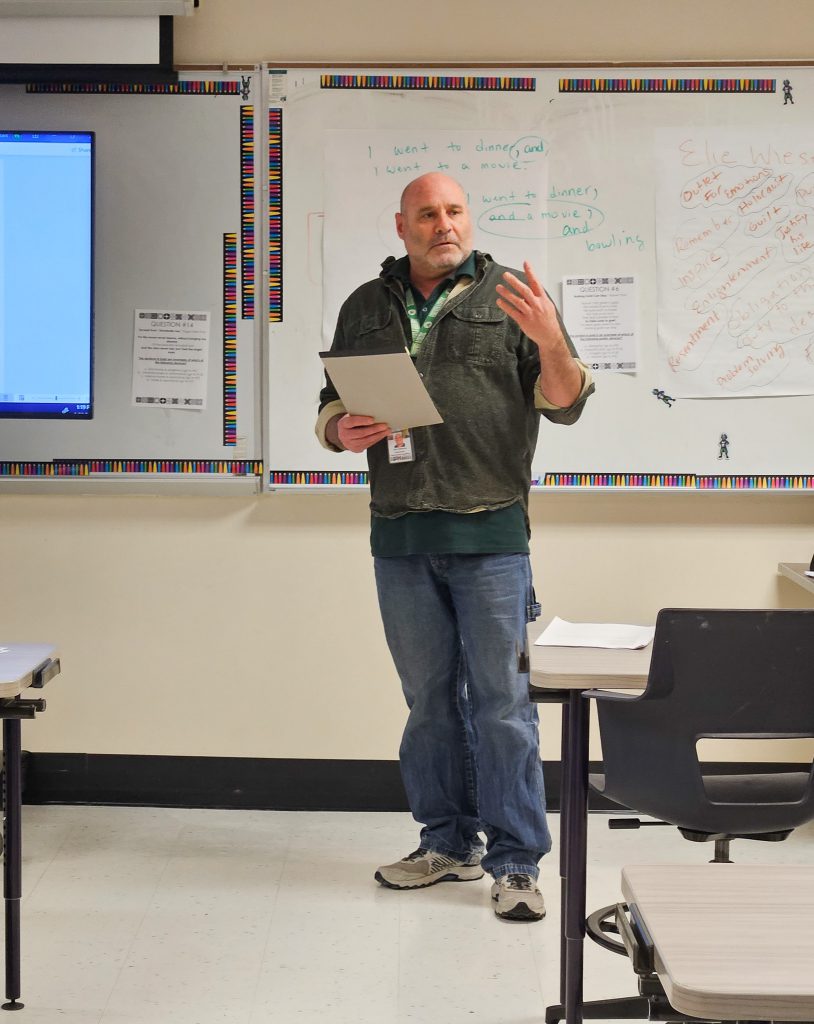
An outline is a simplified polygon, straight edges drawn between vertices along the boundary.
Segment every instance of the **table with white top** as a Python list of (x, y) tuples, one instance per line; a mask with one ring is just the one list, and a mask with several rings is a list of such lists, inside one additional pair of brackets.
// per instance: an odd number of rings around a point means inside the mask
[(582, 695), (588, 689), (643, 689), (646, 685), (653, 643), (639, 650), (531, 646), (530, 671), (530, 699), (537, 703), (558, 702), (563, 706), (561, 761), (560, 850), (560, 868), (562, 901), (561, 922), (560, 999), (567, 1024), (582, 1024), (583, 949), (586, 930), (585, 900), (586, 896), (587, 816), (589, 754), (588, 748), (589, 702)]
[(19, 1010), (25, 1005), (20, 1002), (20, 920), (22, 845), (21, 818), (22, 791), (21, 778), (21, 720), (33, 718), (45, 709), (45, 700), (21, 697), (26, 688), (41, 688), (61, 670), (55, 647), (45, 644), (0, 643), (0, 716), (3, 722), (3, 776), (4, 846), (3, 893), (5, 904), (5, 989), (7, 1002), (1, 1005), (4, 1010)]
[(810, 592), (814, 594), (814, 577), (805, 574), (810, 568), (808, 563), (778, 563), (778, 573)]
[(814, 865), (778, 865), (774, 867), (716, 863), (697, 865), (636, 865), (623, 868), (622, 887), (638, 946), (648, 948), (651, 963), (673, 1008), (689, 1016), (718, 1021), (814, 1021)]

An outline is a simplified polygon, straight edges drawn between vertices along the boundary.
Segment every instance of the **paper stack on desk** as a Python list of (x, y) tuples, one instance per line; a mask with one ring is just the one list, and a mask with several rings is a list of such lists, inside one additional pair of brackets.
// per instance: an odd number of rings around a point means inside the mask
[(641, 649), (651, 643), (655, 632), (655, 626), (645, 626), (603, 623), (572, 623), (555, 616), (549, 625), (535, 641), (535, 645), (546, 646), (606, 648), (611, 649)]

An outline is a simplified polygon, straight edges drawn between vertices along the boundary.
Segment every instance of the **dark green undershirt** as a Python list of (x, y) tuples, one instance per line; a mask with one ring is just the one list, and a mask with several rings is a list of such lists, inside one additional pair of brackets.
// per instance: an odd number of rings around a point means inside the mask
[[(373, 516), (371, 520), (371, 550), (375, 557), (390, 557), (417, 554), (490, 554), (529, 553), (528, 536), (524, 510), (519, 502), (502, 509), (463, 514), (440, 511), (414, 512), (392, 519)], [(443, 290), (463, 276), (474, 277), (476, 270), (475, 255), (473, 251), (450, 277), (440, 282), (426, 299), (413, 287), (417, 317), (421, 325)], [(394, 264), (391, 273), (406, 285), (410, 286), (409, 261), (405, 258)]]
[(416, 301), (416, 312), (420, 325), (424, 322), (428, 313), (443, 290), (463, 276), (475, 277), (476, 269), (475, 255), (474, 250), (449, 276), (437, 284), (429, 296), (424, 298), (419, 290), (411, 284), (409, 273), (409, 258), (403, 258), (392, 265), (390, 269), (390, 274), (398, 279), (407, 287), (411, 288)]
[(371, 548), (373, 556), (388, 557), (418, 554), (501, 554), (530, 552), (524, 511), (520, 502), (502, 509), (463, 514), (440, 511), (412, 512), (394, 519), (387, 519), (377, 516), (371, 516)]

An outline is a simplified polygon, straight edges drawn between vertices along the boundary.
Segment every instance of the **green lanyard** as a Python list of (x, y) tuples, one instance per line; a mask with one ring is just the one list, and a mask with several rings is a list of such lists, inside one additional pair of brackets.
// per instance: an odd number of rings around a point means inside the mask
[(414, 293), (409, 286), (406, 290), (406, 308), (410, 321), (412, 341), (410, 355), (415, 357), (418, 353), (425, 338), (432, 327), (442, 307), (446, 301), (452, 289), (451, 283), (440, 294), (422, 323), (419, 321)]

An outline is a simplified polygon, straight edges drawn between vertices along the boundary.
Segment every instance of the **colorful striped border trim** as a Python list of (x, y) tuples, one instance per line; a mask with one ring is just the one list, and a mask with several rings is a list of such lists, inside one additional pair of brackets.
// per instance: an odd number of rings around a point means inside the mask
[(168, 460), (146, 459), (91, 459), (87, 460), (60, 460), (32, 462), (0, 461), (0, 478), (61, 477), (85, 477), (95, 474), (171, 474), (178, 475), (209, 474), (262, 477), (264, 473), (262, 461), (256, 460), (196, 460), (176, 459)]
[(26, 93), (101, 94), (154, 95), (172, 95), (195, 96), (203, 95), (220, 96), (241, 95), (241, 82), (229, 80), (186, 80), (175, 83), (73, 83), (53, 82), (33, 83), (26, 85)]
[[(684, 474), (581, 473), (549, 473), (532, 481), (532, 487), (562, 488), (627, 489), (668, 489), (689, 491), (700, 490), (775, 490), (814, 491), (814, 475), (753, 475), (735, 476)], [(290, 471), (270, 471), (269, 476), (270, 486), (318, 487), (351, 485), (366, 486), (369, 482), (367, 472), (331, 471)]]
[(558, 487), (569, 488), (579, 487), (590, 488), (629, 488), (634, 487), (643, 488), (652, 487), (693, 489), (696, 485), (696, 474), (645, 474), (623, 473), (546, 473), (543, 477), (532, 480), (532, 486)]
[(255, 154), (254, 131), (254, 106), (245, 104), (240, 107), (240, 157), (241, 255), (242, 319), (253, 319), (255, 310), (255, 211)]
[(235, 446), (237, 441), (237, 233), (224, 233), (223, 239), (223, 446)]
[(283, 318), (283, 116), (281, 108), (271, 108), (268, 115), (269, 205), (268, 217), (269, 319), (271, 323), (282, 322)]
[(814, 490), (814, 475), (734, 475), (666, 474), (600, 473), (549, 473), (533, 481), (533, 486), (572, 488), (663, 488), (695, 490)]
[(689, 78), (561, 78), (559, 82), (559, 92), (564, 93), (608, 92), (617, 93), (743, 93), (757, 94), (774, 93), (776, 89), (776, 79)]
[(89, 474), (88, 464), (79, 462), (42, 462), (0, 461), (0, 479), (8, 477), (74, 477), (85, 476)]
[(338, 471), (334, 472), (324, 471), (271, 471), (269, 475), (270, 486), (325, 486), (368, 485), (368, 472)]
[(434, 91), (474, 91), (533, 92), (536, 88), (536, 78), (529, 76), (490, 76), (412, 75), (338, 74), (322, 74), (319, 85), (323, 89), (425, 90)]
[(814, 490), (814, 475), (780, 475), (718, 476), (717, 475), (705, 476), (701, 475), (696, 478), (696, 486), (700, 489), (753, 490)]

